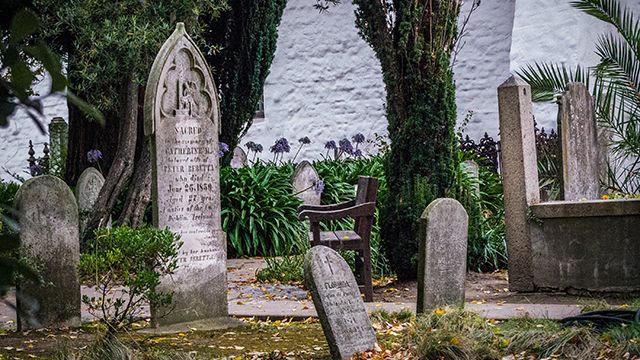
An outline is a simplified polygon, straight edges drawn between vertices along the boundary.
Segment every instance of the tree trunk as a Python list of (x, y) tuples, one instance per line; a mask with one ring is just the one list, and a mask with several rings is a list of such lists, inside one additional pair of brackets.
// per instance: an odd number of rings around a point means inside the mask
[(88, 222), (86, 228), (85, 232), (82, 236), (83, 240), (86, 240), (95, 228), (104, 226), (107, 224), (113, 208), (119, 195), (127, 184), (133, 172), (137, 137), (138, 119), (138, 103), (139, 89), (132, 76), (128, 82), (126, 94), (126, 105), (118, 136), (118, 144), (113, 161)]
[(148, 141), (144, 141), (142, 146), (141, 153), (136, 163), (134, 175), (130, 183), (126, 201), (122, 212), (118, 221), (120, 225), (127, 225), (133, 227), (138, 227), (142, 224), (147, 206), (151, 200), (151, 159), (149, 145)]

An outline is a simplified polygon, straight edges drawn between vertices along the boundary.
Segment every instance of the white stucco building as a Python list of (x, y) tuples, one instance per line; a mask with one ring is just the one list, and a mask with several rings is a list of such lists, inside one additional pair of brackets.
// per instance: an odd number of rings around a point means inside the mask
[[(313, 141), (298, 158), (315, 158), (324, 153), (324, 142), (351, 136), (359, 132), (370, 138), (376, 133), (386, 134), (385, 91), (379, 64), (373, 52), (357, 33), (354, 23), (354, 7), (349, 0), (321, 15), (313, 7), (313, 0), (289, 0), (280, 25), (276, 54), (264, 88), (264, 119), (255, 122), (241, 142), (253, 141), (264, 145), (263, 158), (271, 158), (268, 149), (277, 137), (285, 137), (296, 146), (298, 137), (307, 136)], [(476, 139), (486, 131), (494, 137), (498, 133), (497, 100), (496, 89), (510, 74), (524, 65), (536, 61), (562, 62), (569, 66), (580, 64), (590, 66), (597, 62), (594, 44), (599, 34), (611, 30), (601, 22), (570, 6), (570, 0), (484, 0), (470, 19), (464, 46), (459, 54), (454, 68), (457, 92), (458, 122), (470, 111), (475, 112), (465, 132)], [(17, 114), (9, 127), (0, 130), (0, 168), (22, 173), (26, 165), (28, 139), (39, 145), (47, 140), (23, 114)], [(556, 111), (553, 105), (535, 105), (536, 119), (541, 126), (555, 129)], [(48, 121), (55, 116), (68, 117), (64, 99), (52, 98), (45, 101), (45, 116)], [(622, 4), (632, 7), (640, 17), (640, 2), (636, 0), (619, 0)], [(473, 1), (468, 0), (463, 7), (462, 19)], [(5, 180), (8, 176), (3, 170), (1, 175)]]

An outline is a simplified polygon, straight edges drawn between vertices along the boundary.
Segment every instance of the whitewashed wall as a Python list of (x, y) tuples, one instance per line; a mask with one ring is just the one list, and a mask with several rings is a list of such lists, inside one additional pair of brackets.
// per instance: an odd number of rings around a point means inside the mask
[[(354, 7), (349, 0), (321, 15), (312, 7), (314, 0), (289, 0), (281, 23), (275, 59), (265, 86), (265, 120), (254, 124), (242, 141), (242, 145), (250, 140), (261, 143), (265, 148), (264, 158), (271, 158), (268, 149), (277, 137), (285, 137), (292, 141), (293, 154), (299, 137), (309, 136), (313, 142), (298, 158), (312, 158), (324, 154), (323, 143), (329, 139), (338, 140), (361, 131), (368, 139), (375, 133), (386, 133), (385, 104), (385, 92), (379, 64), (371, 49), (358, 35), (354, 23)], [(479, 9), (475, 12), (468, 25), (469, 32), (454, 68), (457, 89), (458, 121), (462, 120), (469, 110), (475, 112), (466, 132), (477, 138), (486, 131), (494, 137), (498, 131), (497, 102), (496, 88), (510, 73), (533, 61), (559, 61), (571, 66), (578, 64), (595, 65), (594, 44), (597, 36), (607, 29), (602, 23), (571, 7), (568, 0), (483, 0)], [(38, 133), (31, 121), (22, 114), (18, 114), (7, 129), (0, 129), (0, 176), (5, 179), (9, 178), (2, 168), (21, 173), (26, 167), (28, 139), (34, 140), (38, 153), (47, 137)], [(535, 105), (535, 113), (540, 126), (555, 128), (556, 110), (553, 105)], [(50, 99), (45, 102), (46, 120), (56, 116), (68, 117), (63, 99)], [(640, 16), (640, 0), (620, 0), (624, 4), (631, 6)], [(463, 8), (462, 19), (473, 1), (468, 0)]]

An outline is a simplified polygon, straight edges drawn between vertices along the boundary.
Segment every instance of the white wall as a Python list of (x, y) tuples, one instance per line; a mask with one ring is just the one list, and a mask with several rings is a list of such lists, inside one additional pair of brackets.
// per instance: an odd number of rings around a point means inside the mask
[[(349, 0), (323, 14), (314, 9), (312, 0), (289, 0), (280, 26), (276, 54), (265, 87), (265, 120), (253, 125), (241, 143), (251, 140), (264, 145), (263, 159), (272, 157), (268, 150), (276, 138), (286, 137), (293, 143), (291, 157), (297, 147), (297, 139), (308, 135), (313, 142), (298, 158), (312, 158), (324, 154), (323, 145), (325, 141), (350, 137), (359, 131), (369, 138), (375, 133), (386, 134), (385, 93), (379, 64), (372, 50), (358, 35), (354, 23), (354, 7)], [(609, 27), (569, 5), (570, 0), (484, 0), (468, 24), (469, 32), (454, 69), (457, 92), (458, 120), (462, 121), (468, 110), (475, 111), (466, 133), (478, 139), (486, 130), (492, 137), (498, 134), (497, 86), (523, 65), (537, 60), (563, 62), (570, 66), (578, 64), (594, 65), (598, 58), (593, 54), (596, 37)], [(28, 139), (34, 140), (38, 154), (47, 136), (42, 136), (24, 114), (17, 114), (7, 129), (0, 129), (0, 167), (21, 173), (26, 167)], [(536, 105), (534, 109), (538, 123), (546, 128), (555, 128), (556, 110), (554, 105)], [(63, 98), (45, 100), (46, 121), (57, 115), (67, 119), (67, 110)], [(640, 16), (640, 0), (620, 0), (630, 7)], [(464, 4), (462, 18), (471, 5), (472, 0)], [(0, 176), (6, 179), (10, 177), (2, 170)]]

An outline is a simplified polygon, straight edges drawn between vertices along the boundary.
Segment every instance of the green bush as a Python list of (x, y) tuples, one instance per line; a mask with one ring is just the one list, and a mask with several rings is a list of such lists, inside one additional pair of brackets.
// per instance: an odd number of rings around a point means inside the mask
[(297, 219), (297, 209), (301, 202), (294, 194), (291, 179), (294, 169), (290, 163), (279, 166), (272, 163), (258, 163), (252, 166), (235, 169), (227, 167), (221, 169), (221, 184), (222, 226), (228, 237), (229, 252), (230, 256), (275, 256), (284, 254), (291, 251), (296, 252), (303, 248), (308, 241), (304, 224)]
[(156, 288), (160, 283), (160, 277), (174, 272), (177, 267), (178, 250), (181, 245), (179, 237), (166, 229), (162, 230), (149, 227), (134, 229), (127, 227), (118, 227), (114, 228), (99, 228), (94, 231), (95, 238), (87, 244), (87, 251), (81, 255), (79, 270), (82, 283), (97, 287), (98, 297), (90, 297), (83, 295), (82, 301), (89, 307), (89, 311), (107, 325), (111, 332), (131, 323), (139, 313), (141, 304), (146, 301), (152, 306), (168, 306), (172, 300), (172, 293), (157, 292)]

